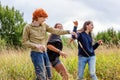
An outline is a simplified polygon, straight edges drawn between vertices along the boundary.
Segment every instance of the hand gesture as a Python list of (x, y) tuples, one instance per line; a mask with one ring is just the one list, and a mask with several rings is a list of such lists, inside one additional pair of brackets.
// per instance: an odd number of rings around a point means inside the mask
[(45, 51), (45, 47), (42, 45), (38, 44), (34, 46), (41, 51)]
[(102, 45), (103, 43), (103, 41), (102, 40), (98, 40), (98, 44)]
[(62, 51), (61, 50), (59, 54), (64, 58), (68, 57), (67, 56), (67, 54)]
[(79, 26), (78, 25), (78, 21), (73, 21), (75, 27)]
[(73, 32), (71, 32), (71, 35), (74, 35), (77, 39), (77, 33)]

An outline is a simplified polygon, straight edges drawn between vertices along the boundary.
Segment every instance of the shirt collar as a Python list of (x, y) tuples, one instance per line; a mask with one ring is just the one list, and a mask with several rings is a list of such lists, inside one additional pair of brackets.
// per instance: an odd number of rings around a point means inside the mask
[(33, 27), (41, 27), (43, 24), (38, 25), (33, 23), (29, 24)]

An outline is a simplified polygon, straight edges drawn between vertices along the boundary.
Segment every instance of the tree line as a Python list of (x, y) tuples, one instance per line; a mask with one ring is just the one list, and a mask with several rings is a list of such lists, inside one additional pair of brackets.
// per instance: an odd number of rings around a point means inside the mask
[(105, 31), (99, 32), (98, 33), (95, 38), (95, 40), (97, 40), (102, 39), (105, 44), (109, 46), (107, 47), (110, 47), (114, 45), (118, 47), (120, 47), (120, 31), (118, 31), (118, 32), (113, 29), (115, 28), (110, 28)]

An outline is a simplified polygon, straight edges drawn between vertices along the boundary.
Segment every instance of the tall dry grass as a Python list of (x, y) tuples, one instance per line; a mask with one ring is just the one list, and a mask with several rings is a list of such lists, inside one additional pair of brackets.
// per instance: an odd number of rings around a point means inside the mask
[[(24, 50), (18, 49), (20, 50), (11, 49), (5, 50), (7, 49), (2, 49), (0, 53), (0, 80), (35, 80), (35, 75), (33, 65), (30, 58), (29, 50)], [(120, 50), (116, 48), (111, 48), (107, 49), (104, 47), (100, 47), (95, 51), (96, 53), (97, 62), (96, 65), (96, 73), (99, 79), (100, 80), (120, 80)], [(60, 58), (63, 63), (67, 69), (69, 73), (70, 80), (75, 80), (77, 79), (77, 75), (78, 69), (77, 70), (78, 63), (77, 48), (64, 47), (64, 50), (62, 50), (68, 54), (68, 57), (65, 59), (61, 57)], [(61, 80), (61, 76), (53, 69), (52, 70), (53, 76), (53, 80)], [(87, 66), (89, 65), (87, 65), (85, 70), (84, 77), (86, 80), (90, 80), (88, 67)]]

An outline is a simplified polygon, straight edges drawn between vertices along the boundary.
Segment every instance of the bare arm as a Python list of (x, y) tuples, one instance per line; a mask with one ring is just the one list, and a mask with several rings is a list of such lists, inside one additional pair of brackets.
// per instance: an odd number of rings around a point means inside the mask
[(57, 53), (59, 53), (59, 49), (58, 49), (52, 45), (50, 44), (48, 44), (47, 47), (48, 49)]
[(48, 44), (47, 47), (48, 49), (55, 52), (59, 54), (64, 58), (68, 57), (67, 56), (67, 54), (62, 51), (61, 51), (52, 45), (50, 44)]

